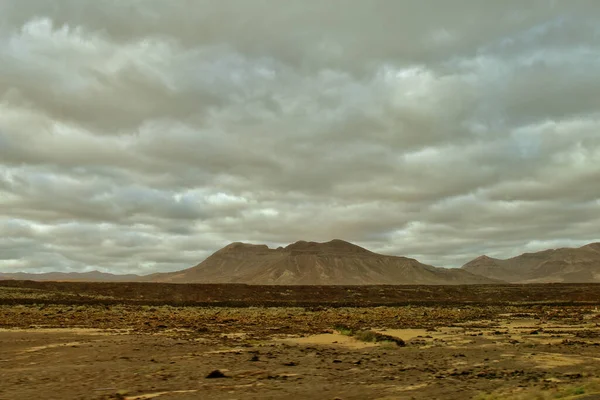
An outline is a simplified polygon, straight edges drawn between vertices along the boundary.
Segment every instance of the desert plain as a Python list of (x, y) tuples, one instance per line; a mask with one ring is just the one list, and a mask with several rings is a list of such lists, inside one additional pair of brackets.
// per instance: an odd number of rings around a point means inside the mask
[(600, 331), (599, 284), (421, 286), (308, 286), (186, 285), (150, 283), (95, 283), (0, 281), (0, 399), (303, 399), (600, 399)]

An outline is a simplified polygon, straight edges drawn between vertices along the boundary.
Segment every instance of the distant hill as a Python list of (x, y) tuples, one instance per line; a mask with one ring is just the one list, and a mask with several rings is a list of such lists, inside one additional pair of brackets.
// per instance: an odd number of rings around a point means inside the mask
[(92, 272), (80, 273), (75, 272), (69, 273), (57, 272), (41, 273), (37, 274), (33, 273), (24, 273), (20, 272), (16, 273), (4, 273), (0, 272), (0, 280), (23, 280), (46, 281), (64, 281), (83, 282), (87, 281), (92, 282), (115, 282), (136, 281), (140, 279), (140, 275), (119, 275), (107, 273), (103, 273), (98, 271), (90, 271)]
[(377, 254), (355, 245), (341, 240), (333, 240), (325, 243), (300, 241), (283, 248), (271, 249), (264, 245), (256, 245), (241, 243), (233, 243), (216, 252), (201, 263), (191, 268), (175, 272), (149, 275), (142, 279), (157, 282), (190, 283), (235, 283), (281, 285), (359, 285), (382, 284), (472, 284), (497, 283), (497, 281), (470, 273), (465, 270), (438, 268), (420, 263), (415, 259)]
[(496, 259), (485, 256), (481, 256), (465, 264), (462, 269), (469, 272), (490, 278), (516, 283), (542, 283), (546, 282), (585, 283), (600, 282), (600, 243), (593, 243), (579, 248), (567, 248), (553, 249), (532, 253), (527, 253), (508, 259)]
[(509, 259), (499, 259), (481, 256), (467, 263), (460, 269), (437, 268), (410, 258), (378, 254), (342, 240), (334, 240), (324, 243), (300, 241), (278, 249), (271, 249), (265, 245), (255, 245), (235, 242), (216, 252), (199, 264), (191, 268), (169, 273), (160, 273), (143, 276), (135, 275), (119, 275), (94, 271), (83, 273), (71, 273), (53, 272), (37, 274), (23, 273), (0, 273), (0, 280), (68, 281), (79, 282), (136, 282), (209, 283), (234, 283), (280, 285), (309, 285), (432, 284), (440, 285), (457, 284), (478, 284), (507, 282), (516, 283), (544, 283), (548, 282), (585, 283), (600, 282), (600, 243), (594, 243), (578, 248), (563, 248), (523, 254)]

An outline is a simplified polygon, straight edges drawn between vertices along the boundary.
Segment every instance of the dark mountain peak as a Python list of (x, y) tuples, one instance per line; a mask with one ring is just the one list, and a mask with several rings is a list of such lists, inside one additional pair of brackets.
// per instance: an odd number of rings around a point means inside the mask
[(309, 242), (301, 240), (287, 246), (285, 250), (292, 252), (314, 253), (343, 254), (351, 253), (352, 254), (362, 253), (367, 254), (371, 252), (361, 247), (340, 239), (335, 239), (328, 242)]

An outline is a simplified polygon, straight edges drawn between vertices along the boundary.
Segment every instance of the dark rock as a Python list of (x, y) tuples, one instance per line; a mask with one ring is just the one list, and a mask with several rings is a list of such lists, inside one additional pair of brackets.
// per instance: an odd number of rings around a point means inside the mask
[(226, 378), (226, 375), (222, 372), (219, 370), (213, 370), (213, 371), (209, 373), (206, 377), (207, 379), (222, 378)]
[(584, 376), (580, 373), (564, 373), (563, 376), (570, 379), (579, 379), (583, 377)]

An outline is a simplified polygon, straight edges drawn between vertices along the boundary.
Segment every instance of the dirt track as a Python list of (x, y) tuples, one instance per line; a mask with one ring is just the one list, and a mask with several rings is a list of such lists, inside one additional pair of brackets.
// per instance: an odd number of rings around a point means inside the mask
[[(0, 399), (115, 399), (122, 398), (199, 399), (429, 399), (556, 398), (592, 398), (600, 389), (595, 378), (600, 375), (600, 309), (593, 305), (506, 305), (504, 299), (498, 297), (497, 304), (449, 306), (440, 304), (373, 307), (331, 307), (313, 304), (308, 307), (186, 307), (120, 304), (17, 304), (0, 306)], [(388, 341), (370, 342), (355, 332), (367, 332), (404, 339), (405, 347)], [(36, 298), (41, 293), (9, 289), (13, 303), (20, 297)], [(206, 375), (217, 369), (226, 377), (210, 379)]]

